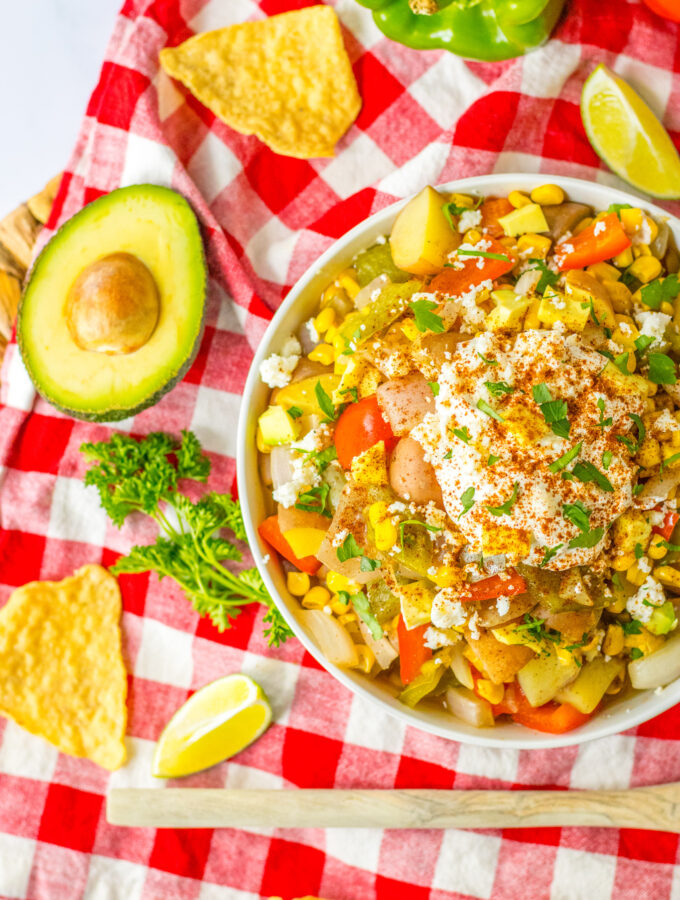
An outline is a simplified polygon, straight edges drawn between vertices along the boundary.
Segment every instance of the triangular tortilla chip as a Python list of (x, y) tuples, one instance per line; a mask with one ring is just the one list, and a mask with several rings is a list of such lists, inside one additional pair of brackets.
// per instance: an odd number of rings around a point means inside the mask
[(165, 48), (160, 54), (161, 65), (169, 75), (181, 81), (199, 100), (228, 125), (243, 134), (255, 134), (277, 153), (300, 158), (333, 156), (335, 145), (357, 116), (361, 102), (336, 15), (332, 7), (319, 5), (196, 35), (175, 48)]
[(65, 753), (90, 759), (110, 771), (119, 768), (125, 762), (125, 746), (127, 677), (122, 657), (120, 627), (121, 599), (117, 580), (100, 565), (87, 565), (77, 570), (74, 575), (59, 582), (31, 582), (15, 590), (0, 612), (0, 714), (8, 716), (25, 729), (48, 740)]

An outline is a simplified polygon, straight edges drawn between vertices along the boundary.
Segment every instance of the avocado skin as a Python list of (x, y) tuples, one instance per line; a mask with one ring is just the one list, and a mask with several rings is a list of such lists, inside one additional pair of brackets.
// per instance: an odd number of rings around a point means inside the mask
[[(203, 241), (199, 221), (189, 203), (180, 193), (169, 188), (149, 183), (140, 183), (112, 191), (92, 201), (61, 225), (36, 258), (27, 276), (18, 309), (16, 338), (22, 360), (34, 386), (40, 395), (57, 410), (73, 418), (94, 423), (114, 423), (134, 416), (157, 403), (185, 377), (196, 357), (203, 337), (205, 325), (207, 284), (208, 272)], [(196, 262), (202, 277), (202, 299), (200, 319), (192, 347), (179, 368), (160, 388), (135, 405), (105, 410), (90, 411), (81, 409), (75, 410), (63, 404), (44, 389), (31, 367), (29, 354), (26, 350), (26, 340), (23, 329), (22, 307), (33, 277), (39, 272), (41, 262), (48, 254), (53, 243), (65, 229), (77, 228), (79, 219), (95, 205), (108, 200), (113, 195), (119, 196), (126, 192), (133, 192), (142, 190), (175, 195), (175, 199), (180, 198), (195, 222), (199, 236), (200, 252)]]

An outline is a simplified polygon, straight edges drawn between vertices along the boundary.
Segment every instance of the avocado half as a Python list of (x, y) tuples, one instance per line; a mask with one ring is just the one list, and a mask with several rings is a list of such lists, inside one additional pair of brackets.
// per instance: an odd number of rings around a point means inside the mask
[[(120, 420), (138, 413), (157, 402), (185, 375), (197, 352), (203, 331), (207, 272), (198, 221), (186, 199), (171, 189), (149, 183), (118, 189), (95, 200), (62, 225), (37, 258), (24, 291), (18, 313), (17, 338), (24, 363), (37, 390), (51, 404), (75, 418), (104, 422)], [(96, 300), (97, 270), (103, 260), (127, 260), (144, 272), (153, 293), (154, 313), (139, 341), (119, 350), (102, 342), (99, 350), (74, 338), (73, 317), (74, 289), (88, 272), (93, 273), (87, 298)], [(128, 288), (127, 309), (138, 300)]]

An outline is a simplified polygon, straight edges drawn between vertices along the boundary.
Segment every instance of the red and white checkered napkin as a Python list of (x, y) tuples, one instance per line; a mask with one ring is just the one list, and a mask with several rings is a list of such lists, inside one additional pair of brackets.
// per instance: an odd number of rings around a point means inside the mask
[[(173, 585), (143, 576), (125, 576), (123, 629), (130, 680), (129, 764), (111, 776), (88, 762), (72, 759), (0, 718), (0, 898), (130, 900), (254, 900), (259, 897), (316, 894), (335, 900), (450, 900), (471, 897), (501, 900), (588, 898), (680, 898), (680, 880), (674, 873), (679, 838), (666, 834), (569, 828), (532, 831), (166, 831), (121, 829), (106, 824), (103, 801), (107, 786), (149, 786), (152, 745), (174, 710), (199, 686), (232, 670), (247, 671), (263, 684), (273, 702), (276, 722), (257, 743), (231, 762), (181, 782), (188, 786), (273, 787), (621, 787), (680, 779), (680, 716), (675, 710), (629, 733), (576, 748), (548, 751), (486, 750), (439, 739), (403, 726), (344, 690), (292, 640), (279, 650), (269, 650), (262, 637), (262, 610), (248, 610), (224, 636), (196, 616)], [(604, 60), (638, 87), (680, 139), (680, 45), (677, 27), (656, 17), (644, 6), (619, 0), (573, 0), (551, 43), (522, 60), (498, 64), (467, 63), (444, 52), (416, 52), (386, 40), (354, 0), (335, 2), (363, 99), (363, 109), (332, 160), (303, 161), (276, 156), (256, 139), (236, 134), (158, 71), (158, 51), (197, 32), (303, 5), (306, 0), (126, 0), (52, 215), (54, 227), (102, 192), (144, 180), (173, 186), (188, 197), (204, 224), (211, 278), (206, 331), (198, 358), (184, 381), (152, 409), (115, 427), (136, 432), (192, 428), (213, 457), (213, 487), (229, 491), (234, 480), (235, 422), (251, 355), (277, 305), (295, 280), (333, 240), (374, 211), (426, 184), (474, 174), (518, 170), (575, 175), (616, 184), (585, 140), (578, 109), (581, 84), (596, 62)], [(152, 540), (152, 531), (137, 522), (117, 531), (100, 511), (95, 491), (84, 488), (80, 442), (106, 438), (112, 429), (64, 418), (35, 396), (12, 345), (2, 375), (5, 405), (0, 411), (0, 589), (3, 602), (13, 587), (32, 579), (60, 578), (86, 562), (110, 563), (134, 541)]]

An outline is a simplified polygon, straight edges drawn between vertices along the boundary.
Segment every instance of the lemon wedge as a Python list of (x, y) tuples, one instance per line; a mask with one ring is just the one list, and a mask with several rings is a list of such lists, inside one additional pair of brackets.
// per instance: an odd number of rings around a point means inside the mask
[(175, 714), (164, 729), (157, 744), (152, 765), (152, 774), (157, 777), (181, 777), (203, 770), (235, 755), (261, 736), (271, 722), (272, 712), (267, 698), (261, 687), (245, 674), (236, 673), (222, 678), (206, 685), (193, 694)]
[(626, 82), (601, 63), (595, 69), (584, 84), (581, 100), (581, 115), (589, 139), (596, 152), (615, 173), (639, 190), (659, 198), (671, 199), (680, 197), (680, 157), (663, 125), (639, 95)]

